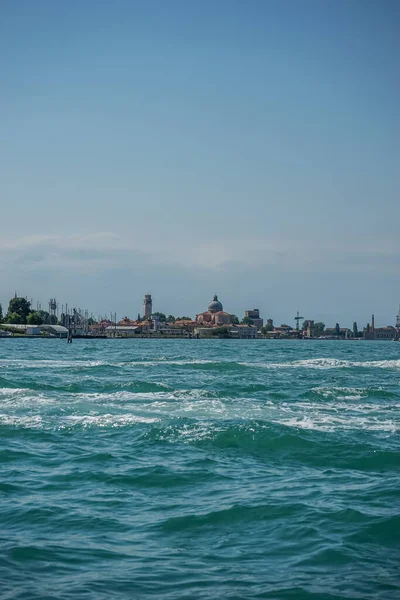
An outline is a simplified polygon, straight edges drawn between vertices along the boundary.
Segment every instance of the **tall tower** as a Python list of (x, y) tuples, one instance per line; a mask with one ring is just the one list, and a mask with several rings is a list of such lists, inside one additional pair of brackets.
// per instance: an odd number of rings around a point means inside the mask
[(397, 315), (396, 322), (396, 328), (400, 329), (400, 305), (399, 307), (399, 311)]
[(151, 294), (147, 294), (144, 296), (143, 307), (143, 317), (146, 318), (151, 316), (152, 312), (152, 299)]
[(50, 324), (56, 324), (58, 320), (57, 317), (57, 313), (58, 305), (56, 299), (52, 298), (51, 298), (49, 302), (49, 316)]

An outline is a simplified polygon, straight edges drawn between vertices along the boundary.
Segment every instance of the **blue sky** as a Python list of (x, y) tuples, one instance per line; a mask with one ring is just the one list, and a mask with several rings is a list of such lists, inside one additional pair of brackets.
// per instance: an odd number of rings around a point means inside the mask
[(115, 1), (55, 2), (44, 0), (4, 0), (0, 6), (0, 106), (1, 112), (0, 169), (1, 226), (0, 247), (0, 300), (5, 304), (14, 291), (45, 303), (49, 297), (102, 314), (112, 311), (133, 316), (140, 310), (143, 293), (152, 292), (156, 311), (196, 315), (217, 292), (227, 310), (241, 316), (246, 308), (259, 307), (264, 316), (291, 323), (298, 308), (303, 316), (333, 323), (365, 322), (373, 310), (379, 324), (393, 323), (400, 302), (399, 97), (400, 4), (395, 0), (319, 0)]

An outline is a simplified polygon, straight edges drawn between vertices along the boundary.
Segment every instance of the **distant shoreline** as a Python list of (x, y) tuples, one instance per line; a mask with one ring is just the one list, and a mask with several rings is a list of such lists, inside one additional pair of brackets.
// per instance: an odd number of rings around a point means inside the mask
[[(163, 340), (194, 340), (198, 341), (205, 340), (212, 340), (216, 341), (220, 340), (239, 341), (299, 341), (322, 342), (326, 341), (333, 342), (337, 341), (344, 342), (399, 342), (400, 340), (392, 339), (375, 339), (353, 338), (342, 339), (338, 338), (293, 338), (295, 337), (287, 338), (283, 337), (279, 338), (266, 337), (250, 338), (219, 337), (217, 336), (204, 337), (168, 336), (145, 336), (140, 334), (135, 336), (123, 337), (91, 336), (79, 336), (71, 338), (74, 340), (132, 340), (144, 339)], [(19, 340), (31, 340), (36, 339), (66, 341), (66, 337), (30, 335), (30, 336), (19, 335), (9, 336), (0, 336), (0, 340), (18, 339)]]

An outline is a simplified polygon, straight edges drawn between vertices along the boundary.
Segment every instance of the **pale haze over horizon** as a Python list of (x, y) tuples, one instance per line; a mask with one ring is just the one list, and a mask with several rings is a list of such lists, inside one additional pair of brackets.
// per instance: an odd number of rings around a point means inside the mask
[(1, 139), (0, 144), (0, 301), (5, 309), (14, 292), (41, 302), (44, 309), (50, 296), (62, 303), (89, 309), (95, 315), (116, 312), (118, 317), (138, 315), (145, 292), (152, 293), (154, 311), (192, 316), (204, 310), (216, 292), (227, 311), (242, 317), (245, 309), (259, 308), (263, 317), (293, 325), (297, 308), (303, 317), (350, 326), (355, 319), (361, 328), (374, 311), (377, 325), (394, 324), (400, 301), (399, 105), (400, 3), (395, 0), (319, 0), (115, 1), (55, 2), (48, 0), (4, 0), (0, 6)]

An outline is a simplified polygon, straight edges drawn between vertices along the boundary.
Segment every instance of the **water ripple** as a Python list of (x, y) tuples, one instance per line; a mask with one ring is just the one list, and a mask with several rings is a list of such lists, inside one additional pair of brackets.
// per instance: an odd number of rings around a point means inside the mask
[(54, 598), (92, 600), (115, 598), (212, 599), (389, 599), (399, 598), (398, 564), (400, 464), (399, 438), (400, 362), (396, 343), (371, 343), (192, 340), (77, 340), (71, 346), (60, 340), (22, 340), (0, 339), (0, 547), (1, 598), (19, 599)]

